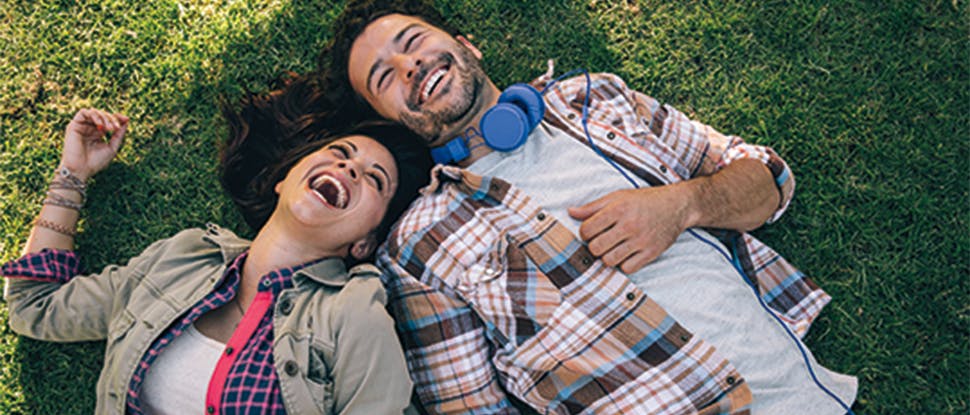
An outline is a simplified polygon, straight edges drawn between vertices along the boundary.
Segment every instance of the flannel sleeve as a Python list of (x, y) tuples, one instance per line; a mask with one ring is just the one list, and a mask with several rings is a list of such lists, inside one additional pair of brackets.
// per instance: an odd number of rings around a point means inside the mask
[(17, 259), (3, 264), (0, 270), (6, 278), (17, 278), (56, 283), (66, 283), (76, 275), (80, 273), (80, 262), (75, 252), (66, 250), (50, 249), (44, 249), (38, 252), (27, 254)]

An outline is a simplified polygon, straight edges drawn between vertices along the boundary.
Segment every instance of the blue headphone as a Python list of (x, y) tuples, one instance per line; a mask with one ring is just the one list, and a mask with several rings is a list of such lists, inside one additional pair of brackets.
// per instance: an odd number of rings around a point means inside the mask
[[(541, 93), (529, 84), (519, 83), (509, 87), (502, 92), (496, 105), (489, 109), (481, 119), (477, 133), (484, 139), (486, 145), (495, 150), (505, 152), (513, 151), (525, 143), (528, 136), (532, 131), (542, 120), (545, 112), (545, 104)], [(470, 150), (468, 143), (470, 136), (476, 133), (473, 127), (465, 135), (456, 137), (448, 142), (443, 146), (432, 149), (431, 153), (435, 163), (444, 164), (460, 161), (470, 156)]]

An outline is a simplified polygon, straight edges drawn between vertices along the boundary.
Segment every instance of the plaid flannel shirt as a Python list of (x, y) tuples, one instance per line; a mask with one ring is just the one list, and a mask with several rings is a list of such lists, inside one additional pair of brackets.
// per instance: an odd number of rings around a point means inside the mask
[[(746, 413), (752, 396), (743, 378), (712, 346), (687, 331), (617, 269), (605, 265), (589, 253), (586, 245), (522, 192), (500, 179), (477, 176), (456, 167), (438, 166), (424, 194), (402, 218), (379, 253), (378, 264), (383, 267), (391, 314), (395, 317), (418, 396), (428, 410), (435, 413), (517, 413), (506, 393), (547, 413)], [(712, 174), (735, 159), (752, 158), (765, 162), (775, 179), (782, 200), (772, 220), (780, 216), (793, 196), (794, 180), (786, 163), (769, 148), (748, 144), (737, 137), (724, 135), (647, 96), (630, 89), (615, 75), (597, 74), (592, 77), (588, 127), (593, 141), (607, 156), (654, 186)], [(782, 257), (750, 235), (734, 232), (715, 232), (731, 248), (769, 306), (801, 336), (830, 298)], [(561, 82), (546, 94), (546, 122), (587, 144), (581, 121), (586, 88), (585, 76)], [(532, 83), (540, 89), (551, 80), (548, 74)]]
[[(305, 265), (277, 270), (262, 277), (256, 297), (231, 338), (215, 370), (207, 392), (207, 414), (240, 414), (245, 413), (286, 414), (276, 371), (273, 365), (273, 306), (278, 293), (292, 286), (291, 276)], [(226, 270), (218, 287), (201, 300), (156, 339), (138, 364), (129, 384), (126, 409), (133, 414), (143, 414), (139, 393), (146, 373), (159, 354), (202, 315), (227, 303), (235, 296), (241, 276), (240, 271), (247, 255), (243, 252)], [(47, 249), (27, 255), (3, 265), (2, 273), (9, 278), (26, 278), (63, 284), (80, 274), (80, 262), (73, 251)]]

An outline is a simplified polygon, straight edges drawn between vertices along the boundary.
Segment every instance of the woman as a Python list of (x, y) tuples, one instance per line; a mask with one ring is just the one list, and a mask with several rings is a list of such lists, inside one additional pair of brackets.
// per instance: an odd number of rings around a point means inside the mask
[[(207, 230), (189, 229), (153, 244), (125, 266), (109, 266), (96, 275), (78, 276), (77, 255), (72, 251), (76, 223), (86, 192), (85, 181), (108, 165), (122, 144), (129, 118), (89, 108), (78, 112), (67, 128), (61, 162), (27, 243), (24, 257), (3, 265), (11, 327), (19, 334), (48, 341), (76, 341), (106, 339), (105, 363), (98, 384), (97, 413), (356, 413), (369, 414), (400, 413), (407, 405), (411, 387), (401, 350), (384, 306), (385, 299), (376, 268), (361, 264), (348, 271), (344, 263), (369, 257), (392, 219), (384, 213), (401, 210), (416, 193), (420, 180), (398, 181), (398, 177), (416, 178), (427, 174), (430, 163), (425, 152), (404, 129), (386, 125), (365, 126), (339, 139), (321, 140), (286, 153), (281, 162), (263, 169), (262, 180), (274, 183), (269, 215), (251, 243), (213, 224)], [(113, 131), (108, 141), (101, 139), (105, 131)]]

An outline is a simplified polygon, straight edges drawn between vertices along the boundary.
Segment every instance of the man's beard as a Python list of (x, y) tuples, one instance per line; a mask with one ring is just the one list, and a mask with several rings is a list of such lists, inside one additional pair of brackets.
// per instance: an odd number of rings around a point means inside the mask
[[(457, 56), (445, 54), (422, 68), (417, 74), (407, 101), (408, 112), (401, 115), (401, 123), (417, 134), (425, 138), (427, 144), (436, 143), (444, 134), (455, 135), (451, 130), (471, 112), (477, 102), (486, 78), (485, 74), (477, 58), (467, 48), (459, 47)], [(439, 110), (433, 111), (423, 110), (418, 104), (418, 99), (424, 79), (428, 76), (431, 71), (443, 64), (451, 65), (453, 75), (449, 84), (436, 87), (445, 89), (433, 92), (440, 98), (451, 98), (450, 103)]]

